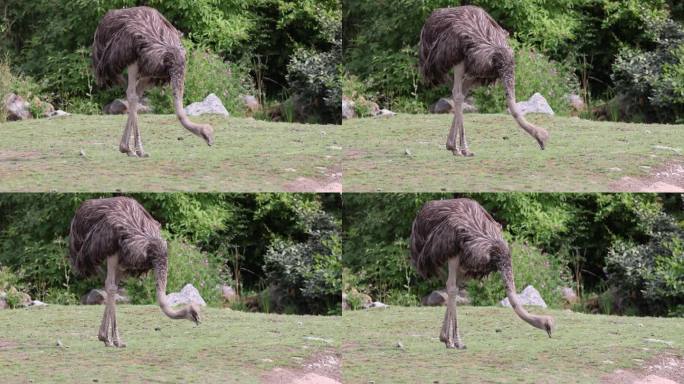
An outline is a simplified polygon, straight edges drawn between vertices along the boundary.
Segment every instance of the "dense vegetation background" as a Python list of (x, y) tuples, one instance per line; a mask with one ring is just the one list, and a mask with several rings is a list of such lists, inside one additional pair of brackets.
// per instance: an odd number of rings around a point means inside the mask
[[(188, 77), (186, 81), (185, 103), (199, 101), (212, 92), (218, 95), (232, 114), (240, 116), (246, 113), (240, 97), (249, 93), (268, 103), (282, 101), (277, 113), (281, 119), (317, 122), (339, 123), (340, 88), (339, 79), (341, 55), (341, 4), (339, 0), (232, 0), (222, 1), (200, 0), (67, 0), (58, 2), (50, 0), (5, 0), (0, 7), (0, 97), (13, 91), (30, 100), (35, 96), (69, 112), (84, 113), (100, 113), (104, 104), (124, 95), (123, 89), (103, 90), (96, 87), (90, 67), (90, 49), (94, 32), (102, 16), (110, 9), (146, 5), (156, 8), (184, 34), (184, 44), (188, 52)], [(170, 92), (158, 89), (151, 92), (150, 98), (156, 112), (168, 113), (172, 111)]]
[[(435, 9), (448, 6), (477, 5), (488, 11), (500, 25), (510, 33), (512, 45), (516, 51), (516, 93), (520, 100), (529, 98), (535, 91), (543, 94), (556, 113), (567, 114), (571, 111), (565, 96), (571, 93), (579, 94), (589, 106), (585, 116), (637, 121), (684, 122), (684, 3), (676, 0), (530, 0), (508, 1), (486, 0), (344, 0), (343, 30), (344, 60), (346, 73), (343, 86), (345, 96), (356, 100), (359, 114), (364, 114), (364, 100), (372, 100), (399, 111), (421, 113), (439, 98), (450, 95), (448, 86), (429, 90), (422, 84), (417, 67), (417, 49), (421, 27), (428, 15)], [(474, 91), (475, 104), (482, 112), (505, 112), (502, 87), (498, 85)]]
[[(521, 290), (528, 284), (534, 285), (548, 304), (557, 308), (562, 306), (561, 287), (572, 287), (578, 292), (581, 300), (576, 309), (596, 312), (638, 315), (684, 316), (684, 203), (682, 194), (665, 194), (479, 193), (455, 196), (472, 198), (481, 203), (503, 227), (512, 250), (516, 286)], [(392, 304), (417, 305), (421, 297), (436, 289), (443, 289), (445, 283), (438, 279), (426, 281), (418, 276), (410, 264), (408, 245), (412, 221), (424, 203), (431, 200), (456, 197), (452, 194), (344, 194), (343, 234), (344, 289), (353, 305), (356, 292), (369, 294), (375, 299)], [(471, 301), (477, 305), (495, 305), (505, 296), (500, 276), (498, 272), (481, 281), (472, 280), (466, 285)]]
[[(186, 283), (192, 283), (211, 306), (222, 304), (220, 285), (229, 284), (240, 293), (243, 299), (231, 305), (235, 308), (257, 309), (267, 312), (340, 314), (341, 268), (340, 215), (341, 197), (336, 194), (198, 194), (175, 193), (162, 194), (131, 194), (162, 224), (163, 233), (169, 244), (169, 292), (180, 290)], [(28, 292), (34, 297), (47, 302), (67, 304), (77, 303), (80, 297), (91, 289), (103, 287), (103, 276), (87, 279), (75, 277), (67, 260), (69, 225), (75, 211), (83, 200), (109, 195), (65, 194), (0, 194), (0, 292)], [(144, 278), (129, 278), (124, 285), (133, 303), (155, 303), (153, 272)]]

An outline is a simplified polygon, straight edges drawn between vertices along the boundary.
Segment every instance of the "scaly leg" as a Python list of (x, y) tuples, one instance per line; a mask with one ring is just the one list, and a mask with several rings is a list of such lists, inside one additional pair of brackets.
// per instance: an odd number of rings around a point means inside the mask
[(460, 132), (460, 127), (462, 127), (463, 121), (462, 110), (460, 107), (463, 100), (462, 91), (462, 86), (464, 74), (464, 64), (462, 63), (454, 67), (454, 80), (452, 92), (452, 98), (454, 102), (454, 108), (453, 110), (454, 116), (447, 140), (446, 147), (449, 151), (450, 149), (454, 155), (460, 155), (460, 151), (456, 146), (457, 136)]
[(117, 326), (116, 317), (115, 303), (117, 292), (118, 255), (116, 254), (107, 258), (107, 275), (105, 287), (107, 292), (107, 299), (106, 304), (110, 312), (109, 318), (111, 329), (111, 333), (108, 339), (115, 347), (125, 347), (125, 345), (120, 339)]
[(130, 156), (138, 156), (135, 152), (131, 150), (129, 145), (131, 134), (137, 130), (137, 93), (136, 91), (137, 85), (138, 67), (136, 62), (128, 67), (128, 81), (126, 94), (128, 105), (128, 117), (126, 126), (120, 144), (120, 151), (129, 155)]
[(457, 277), (459, 266), (459, 260), (457, 257), (453, 257), (448, 260), (448, 268), (447, 291), (448, 296), (447, 309), (441, 331), (440, 336), (440, 340), (444, 342), (447, 348), (466, 349), (465, 345), (462, 343), (458, 329), (456, 305), (456, 297), (458, 293)]
[[(148, 78), (142, 78), (137, 81), (136, 94), (137, 98), (135, 106), (136, 113), (137, 115), (137, 104), (139, 100), (142, 100), (143, 95), (146, 89), (148, 89), (151, 85), (151, 80)], [(136, 154), (140, 157), (148, 157), (149, 155), (145, 153), (142, 142), (141, 137), (140, 131), (139, 124), (136, 124), (134, 132), (135, 148)]]
[[(459, 111), (461, 117), (463, 117), (463, 107), (462, 105), (468, 92), (474, 81), (469, 78), (464, 79), (461, 91), (462, 92), (461, 96), (457, 102), (455, 98), (455, 110)], [(464, 127), (461, 119), (461, 123), (459, 127), (460, 131), (458, 135), (459, 139), (459, 147), (460, 153), (464, 156), (474, 156), (474, 153), (470, 152), (468, 148)]]

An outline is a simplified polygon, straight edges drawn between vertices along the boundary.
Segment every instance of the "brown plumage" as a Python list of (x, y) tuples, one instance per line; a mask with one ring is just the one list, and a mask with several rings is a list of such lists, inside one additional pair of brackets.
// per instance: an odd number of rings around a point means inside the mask
[(82, 276), (92, 276), (105, 264), (107, 273), (105, 286), (107, 293), (106, 307), (99, 333), (99, 339), (109, 346), (114, 345), (118, 347), (125, 346), (119, 337), (116, 324), (115, 305), (114, 301), (120, 280), (125, 276), (138, 275), (154, 269), (156, 279), (157, 299), (162, 311), (169, 317), (175, 319), (186, 319), (199, 323), (199, 309), (194, 305), (189, 305), (177, 311), (172, 309), (167, 302), (166, 293), (168, 256), (166, 242), (161, 236), (160, 225), (136, 200), (125, 197), (86, 200), (78, 209), (71, 223), (69, 239), (69, 260), (75, 272)]
[[(481, 8), (474, 6), (462, 6), (435, 10), (426, 21), (421, 31), (419, 53), (420, 70), (425, 82), (431, 85), (447, 82), (449, 78), (449, 72), (454, 69), (454, 80), (452, 92), (454, 103), (454, 120), (447, 142), (447, 148), (457, 155), (471, 156), (467, 143), (463, 126), (462, 103), (469, 90), (478, 85), (491, 83), (498, 79), (502, 80), (509, 109), (516, 121), (525, 131), (536, 139), (543, 150), (549, 134), (543, 129), (535, 126), (526, 121), (517, 108), (515, 98), (515, 71), (514, 54), (507, 42), (508, 33), (488, 14)], [(456, 148), (457, 135), (460, 139)]]
[[(95, 33), (92, 49), (92, 62), (96, 80), (102, 86), (124, 83), (123, 71), (128, 69), (127, 94), (129, 118), (120, 145), (120, 150), (132, 156), (146, 156), (143, 148), (137, 123), (137, 104), (146, 89), (154, 85), (171, 84), (173, 90), (174, 106), (177, 117), (185, 128), (204, 139), (211, 146), (213, 142), (213, 130), (211, 126), (192, 123), (188, 118), (183, 108), (182, 102), (184, 91), (185, 63), (185, 51), (181, 43), (181, 33), (155, 9), (143, 6), (110, 11), (103, 17)], [(135, 151), (130, 150), (129, 143), (131, 133), (135, 137)]]
[(459, 284), (470, 278), (481, 278), (496, 270), (500, 270), (509, 301), (516, 313), (521, 319), (538, 328), (545, 330), (550, 336), (555, 325), (552, 317), (530, 315), (519, 303), (514, 282), (510, 250), (502, 234), (502, 228), (483, 207), (474, 200), (462, 199), (432, 201), (425, 204), (413, 222), (410, 240), (411, 260), (418, 273), (424, 277), (440, 276), (440, 272), (444, 266), (448, 265), (447, 293), (449, 297), (447, 309), (440, 338), (450, 348), (465, 348), (458, 332), (455, 300)]

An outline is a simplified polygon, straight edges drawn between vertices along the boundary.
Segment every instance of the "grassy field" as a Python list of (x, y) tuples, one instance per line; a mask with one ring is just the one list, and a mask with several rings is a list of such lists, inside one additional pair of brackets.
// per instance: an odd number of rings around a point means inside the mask
[[(458, 317), (467, 350), (447, 350), (438, 337), (445, 309), (428, 307), (411, 308), (393, 307), (387, 309), (345, 312), (343, 318), (343, 383), (523, 383), (597, 383), (602, 376), (619, 368), (638, 367), (640, 363), (659, 353), (673, 352), (681, 358), (684, 354), (684, 319), (644, 318), (581, 314), (563, 311), (543, 311), (556, 317), (557, 329), (553, 338), (517, 319), (511, 309), (488, 307), (458, 307)], [(537, 314), (541, 310), (530, 310)]]
[[(612, 184), (626, 176), (639, 177), (647, 175), (667, 162), (684, 160), (684, 125), (652, 125), (600, 122), (561, 117), (528, 116), (530, 121), (546, 128), (551, 135), (545, 151), (541, 151), (535, 141), (517, 126), (509, 115), (465, 114), (465, 129), (471, 151), (475, 152), (475, 158), (456, 157), (445, 149), (446, 138), (452, 121), (452, 115), (400, 115), (389, 118), (354, 119), (344, 122), (341, 140), (344, 144), (344, 192), (384, 191), (388, 192), (405, 191), (608, 191), (617, 189)], [(676, 150), (660, 148), (656, 146), (670, 147)]]
[(141, 115), (140, 122), (143, 143), (149, 158), (130, 158), (119, 152), (118, 147), (127, 116), (94, 116), (75, 115), (51, 120), (42, 119), (0, 124), (0, 191), (178, 191), (223, 191), (245, 192), (294, 190), (287, 185), (301, 177), (316, 180), (327, 180), (333, 172), (339, 172), (342, 153), (338, 137), (341, 126), (274, 123), (238, 118), (204, 117), (195, 119), (199, 122), (212, 123), (215, 131), (215, 145), (209, 148), (202, 139), (187, 132), (172, 115)]
[[(117, 317), (122, 338), (128, 345), (124, 349), (106, 348), (96, 337), (103, 310), (103, 306), (61, 306), (51, 305), (47, 307), (0, 311), (0, 383), (118, 383), (133, 382), (166, 383), (260, 383), (262, 375), (276, 367), (296, 367), (320, 354), (336, 355), (339, 347), (339, 317), (325, 317), (259, 314), (217, 309), (206, 309), (202, 325), (196, 327), (189, 321), (171, 320), (164, 317), (157, 306), (117, 306)], [(56, 346), (59, 339), (64, 346)]]

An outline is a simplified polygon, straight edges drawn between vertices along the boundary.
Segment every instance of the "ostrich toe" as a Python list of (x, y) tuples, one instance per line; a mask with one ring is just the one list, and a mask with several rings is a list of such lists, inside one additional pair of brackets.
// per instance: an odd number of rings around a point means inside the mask
[(467, 157), (473, 157), (475, 154), (468, 149), (466, 148), (462, 148), (460, 152), (462, 156)]

